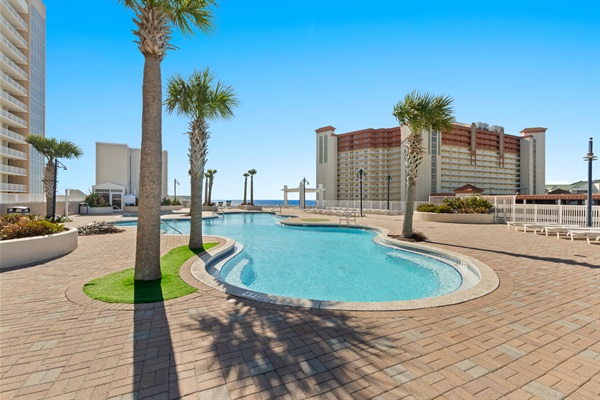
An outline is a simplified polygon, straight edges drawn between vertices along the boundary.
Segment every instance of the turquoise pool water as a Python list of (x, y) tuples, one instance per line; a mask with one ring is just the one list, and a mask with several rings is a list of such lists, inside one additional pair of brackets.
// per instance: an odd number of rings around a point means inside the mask
[[(434, 258), (379, 245), (373, 242), (375, 233), (369, 230), (325, 227), (294, 227), (277, 224), (282, 219), (271, 214), (242, 213), (227, 215), (223, 218), (204, 220), (203, 234), (229, 237), (244, 245), (243, 251), (227, 262), (220, 271), (222, 279), (233, 285), (264, 293), (297, 298), (354, 302), (374, 302), (407, 300), (439, 296), (456, 290), (461, 284), (461, 275), (449, 265)], [(189, 221), (169, 220), (161, 228), (168, 233), (189, 233)]]

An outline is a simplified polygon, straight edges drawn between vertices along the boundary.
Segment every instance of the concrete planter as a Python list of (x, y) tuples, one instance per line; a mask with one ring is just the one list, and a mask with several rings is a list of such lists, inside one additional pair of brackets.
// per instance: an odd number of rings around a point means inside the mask
[(0, 241), (0, 254), (2, 255), (0, 261), (0, 269), (41, 262), (70, 253), (78, 247), (78, 233), (76, 228), (66, 227), (67, 231), (57, 234), (27, 238)]
[(494, 214), (470, 214), (436, 213), (422, 212), (414, 211), (414, 219), (420, 221), (451, 223), (474, 224), (489, 224), (493, 223)]
[(111, 207), (89, 207), (89, 214), (94, 215), (107, 215), (112, 214), (113, 210), (113, 208)]
[(240, 209), (245, 210), (262, 211), (262, 206), (248, 205), (241, 205), (237, 207)]

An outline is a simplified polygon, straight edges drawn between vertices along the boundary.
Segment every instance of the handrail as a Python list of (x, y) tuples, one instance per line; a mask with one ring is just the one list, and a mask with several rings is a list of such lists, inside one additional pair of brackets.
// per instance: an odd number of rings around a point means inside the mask
[(160, 223), (165, 225), (182, 235), (183, 235), (183, 233), (177, 229), (167, 223), (163, 220), (160, 221)]
[(126, 212), (121, 208), (115, 205), (112, 205), (113, 210), (115, 209), (122, 212), (124, 216), (132, 217), (134, 216)]

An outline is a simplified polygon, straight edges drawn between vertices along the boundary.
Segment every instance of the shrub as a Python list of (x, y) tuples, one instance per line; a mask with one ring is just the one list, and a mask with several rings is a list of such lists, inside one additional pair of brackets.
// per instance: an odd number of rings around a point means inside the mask
[(444, 204), (437, 206), (434, 212), (439, 213), (453, 213), (453, 209), (449, 206)]
[(426, 204), (419, 204), (416, 209), (417, 211), (422, 212), (437, 212), (436, 210), (437, 206), (433, 204), (429, 203), (424, 203)]
[(84, 201), (86, 203), (92, 207), (110, 207), (110, 203), (106, 201), (107, 200), (98, 193), (92, 193), (87, 196), (86, 197)]
[(171, 205), (176, 206), (178, 206), (182, 205), (181, 201), (179, 200), (173, 200), (171, 203)]
[(59, 223), (53, 223), (42, 218), (30, 215), (25, 216), (12, 214), (1, 217), (0, 222), (0, 240), (6, 240), (31, 237), (59, 233), (64, 231), (64, 225)]
[(78, 235), (82, 236), (91, 235), (97, 235), (104, 234), (117, 233), (125, 231), (125, 230), (116, 226), (112, 224), (109, 224), (105, 222), (100, 222), (94, 221), (93, 223), (77, 227), (78, 231)]
[(486, 214), (493, 207), (491, 203), (486, 199), (478, 195), (477, 196), (448, 198), (444, 199), (444, 205), (449, 206), (454, 212), (459, 213), (475, 213)]
[(168, 206), (172, 205), (172, 202), (170, 198), (163, 198), (161, 204), (163, 206)]

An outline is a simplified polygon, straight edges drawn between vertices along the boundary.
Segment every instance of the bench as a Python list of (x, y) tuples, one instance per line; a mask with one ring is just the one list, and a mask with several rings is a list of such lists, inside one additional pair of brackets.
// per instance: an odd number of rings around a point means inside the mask
[(30, 209), (29, 207), (19, 206), (14, 206), (16, 207), (11, 207), (7, 208), (7, 214), (21, 214), (26, 215), (30, 214)]

